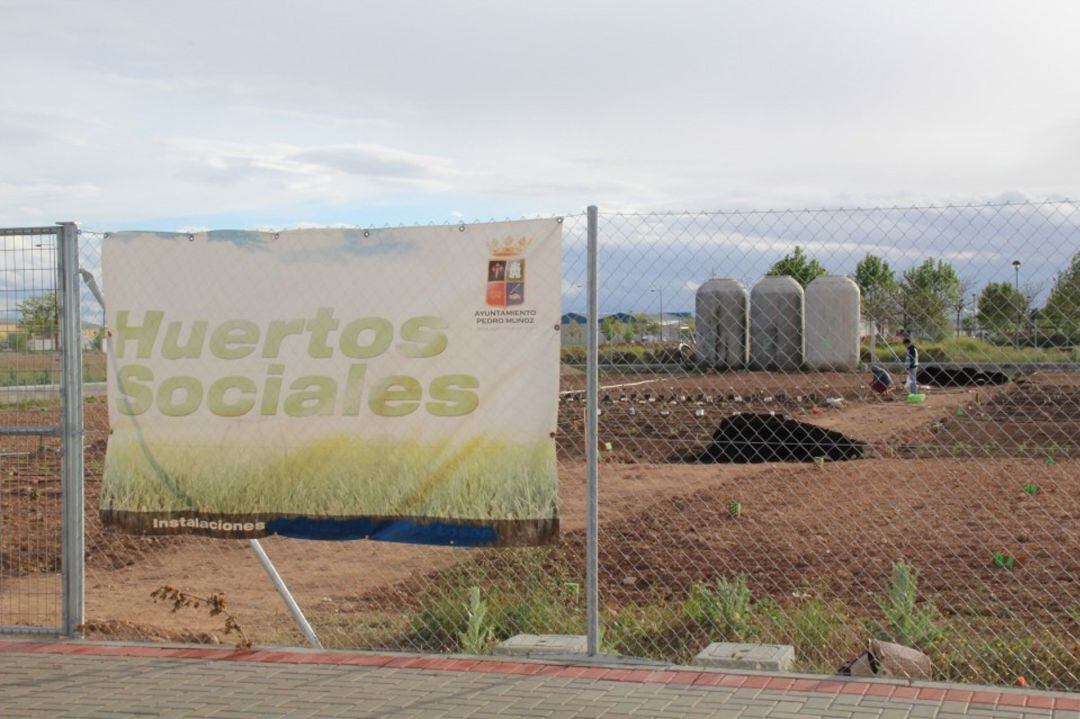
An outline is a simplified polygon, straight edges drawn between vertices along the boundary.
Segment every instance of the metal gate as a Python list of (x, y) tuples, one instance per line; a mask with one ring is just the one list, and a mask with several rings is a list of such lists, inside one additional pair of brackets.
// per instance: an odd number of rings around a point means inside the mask
[(82, 325), (79, 299), (78, 232), (74, 222), (42, 227), (0, 228), (0, 467), (0, 633), (74, 633), (83, 620), (83, 566)]

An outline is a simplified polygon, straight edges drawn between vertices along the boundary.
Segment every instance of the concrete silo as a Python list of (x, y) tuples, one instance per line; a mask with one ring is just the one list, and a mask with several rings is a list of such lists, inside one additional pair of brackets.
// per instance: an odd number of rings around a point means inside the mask
[(796, 280), (788, 276), (770, 276), (762, 279), (752, 288), (750, 314), (751, 338), (750, 363), (752, 368), (782, 371), (798, 371), (802, 366), (804, 359), (804, 290)]
[(695, 301), (696, 348), (699, 360), (708, 366), (717, 369), (745, 369), (749, 359), (749, 296), (747, 290), (735, 279), (713, 279), (707, 281), (697, 289)]
[(860, 356), (859, 348), (861, 297), (859, 287), (852, 279), (842, 276), (821, 276), (810, 282), (805, 291), (805, 355), (808, 368), (814, 370), (855, 371), (858, 367)]

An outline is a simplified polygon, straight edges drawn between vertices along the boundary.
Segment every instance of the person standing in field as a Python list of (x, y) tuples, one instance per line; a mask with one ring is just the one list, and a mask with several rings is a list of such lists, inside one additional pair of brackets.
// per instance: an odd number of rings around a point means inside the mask
[(910, 394), (918, 394), (918, 388), (917, 378), (918, 368), (918, 350), (909, 337), (905, 336), (903, 340), (903, 344), (905, 348), (905, 354), (903, 360), (903, 366), (907, 373), (907, 386)]

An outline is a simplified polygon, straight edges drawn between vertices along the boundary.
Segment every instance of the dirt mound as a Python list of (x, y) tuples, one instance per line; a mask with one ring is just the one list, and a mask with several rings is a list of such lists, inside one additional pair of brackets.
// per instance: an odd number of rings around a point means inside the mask
[(712, 442), (694, 458), (698, 462), (758, 463), (763, 462), (809, 462), (821, 457), (836, 461), (862, 458), (865, 445), (841, 433), (798, 421), (781, 415), (763, 414), (738, 414), (722, 421), (714, 433)]
[(917, 380), (922, 384), (943, 387), (1000, 385), (1009, 383), (1009, 376), (1002, 372), (981, 370), (975, 367), (953, 367), (927, 366), (919, 369)]
[(899, 433), (888, 441), (901, 457), (1023, 458), (1054, 462), (1065, 459), (1080, 457), (1080, 386), (1026, 383), (1012, 384), (1002, 390), (969, 392), (971, 399), (919, 428)]

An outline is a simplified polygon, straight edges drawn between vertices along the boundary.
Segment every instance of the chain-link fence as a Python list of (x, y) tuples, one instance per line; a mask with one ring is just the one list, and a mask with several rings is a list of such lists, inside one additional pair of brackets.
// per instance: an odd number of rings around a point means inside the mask
[(57, 242), (59, 227), (0, 230), (0, 380), (0, 566), (0, 627), (24, 628), (39, 627), (58, 629), (61, 625), (61, 530), (59, 426), (60, 404), (59, 304), (57, 277)]
[[(1080, 689), (1080, 472), (1080, 365), (1076, 347), (1080, 302), (1080, 216), (1074, 203), (681, 214), (615, 214), (601, 217), (601, 304), (609, 313), (601, 357), (601, 469), (600, 579), (608, 647), (621, 653), (687, 662), (712, 640), (794, 645), (797, 669), (834, 672), (872, 637), (918, 648), (931, 656), (937, 679), (1010, 685), (1020, 677), (1040, 686)], [(635, 497), (627, 512), (621, 497)]]
[[(833, 673), (873, 637), (919, 648), (933, 659), (935, 679), (1010, 685), (1022, 675), (1031, 686), (1080, 690), (1080, 356), (1080, 208), (1072, 201), (968, 206), (698, 213), (604, 214), (599, 217), (599, 613), (602, 651), (686, 663), (713, 641), (789, 644), (795, 647), (794, 670)], [(271, 537), (262, 542), (325, 646), (433, 651), (486, 651), (512, 634), (586, 633), (586, 222), (583, 214), (564, 221), (562, 363), (557, 436), (562, 536), (558, 546), (538, 549), (467, 550), (373, 542), (319, 543)], [(223, 591), (235, 616), (255, 642), (293, 644), (304, 641), (246, 542), (183, 537), (137, 537), (101, 530), (97, 507), (108, 424), (93, 335), (101, 310), (88, 292), (84, 308), (86, 385), (87, 633), (94, 637), (226, 642), (220, 618), (152, 602), (150, 592), (167, 583), (203, 596)], [(99, 278), (101, 234), (81, 232), (82, 265)]]

